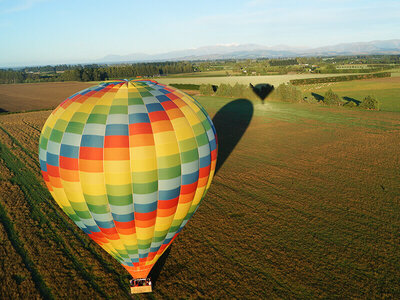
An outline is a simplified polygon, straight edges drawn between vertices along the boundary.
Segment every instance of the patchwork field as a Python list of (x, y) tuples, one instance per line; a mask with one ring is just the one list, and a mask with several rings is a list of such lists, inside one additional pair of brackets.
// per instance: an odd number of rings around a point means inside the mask
[(250, 84), (250, 83), (254, 85), (262, 83), (267, 83), (272, 85), (277, 86), (282, 83), (286, 83), (293, 79), (313, 78), (322, 77), (328, 77), (345, 75), (347, 74), (290, 74), (288, 75), (275, 75), (253, 76), (236, 76), (200, 77), (176, 77), (156, 78), (157, 81), (164, 84), (171, 84), (175, 83), (180, 84), (211, 84), (218, 85), (222, 83), (234, 85), (237, 82), (241, 84)]
[[(46, 109), (54, 108), (67, 97), (80, 90), (97, 84), (97, 82), (55, 82), (53, 83), (18, 84), (0, 85), (0, 112), (13, 112)], [(324, 93), (330, 88), (341, 97), (348, 97), (360, 101), (366, 96), (370, 94), (375, 95), (381, 103), (381, 110), (388, 111), (395, 111), (400, 112), (400, 78), (395, 72), (393, 77), (387, 78), (381, 78), (366, 80), (317, 84), (298, 86), (306, 97), (312, 97), (312, 93), (323, 96)], [(300, 74), (296, 75), (247, 76), (188, 78), (156, 78), (158, 82), (166, 84), (175, 83), (197, 84), (208, 83), (216, 84), (225, 83), (229, 83), (233, 85), (237, 82), (244, 84), (252, 83), (254, 85), (261, 83), (266, 83), (274, 85), (276, 87), (280, 84), (296, 78), (304, 78), (315, 77), (319, 74)], [(332, 76), (336, 74), (322, 74), (319, 76)], [(187, 92), (196, 93), (198, 91), (185, 91)]]
[[(174, 242), (156, 281), (153, 294), (138, 296), (145, 299), (208, 298), (240, 298), (244, 299), (289, 298), (400, 298), (400, 292), (400, 182), (398, 146), (400, 142), (400, 113), (353, 110), (312, 105), (269, 102), (264, 103), (213, 97), (197, 97), (213, 118), (218, 131), (220, 147), (219, 168), (208, 195), (193, 218)], [(128, 288), (128, 274), (112, 257), (105, 253), (71, 222), (58, 207), (45, 188), (39, 173), (37, 158), (38, 140), (41, 129), (50, 111), (0, 115), (0, 264), (5, 272), (1, 272), (0, 298), (103, 298), (130, 299)]]

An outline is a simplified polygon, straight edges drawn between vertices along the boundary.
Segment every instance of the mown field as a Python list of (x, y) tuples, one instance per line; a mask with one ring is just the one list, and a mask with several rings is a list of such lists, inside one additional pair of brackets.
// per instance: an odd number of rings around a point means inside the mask
[(322, 96), (329, 89), (331, 89), (341, 97), (346, 97), (361, 101), (368, 95), (373, 95), (381, 102), (381, 110), (388, 111), (395, 111), (400, 112), (400, 76), (394, 76), (387, 78), (379, 78), (373, 79), (342, 82), (318, 84), (299, 86), (305, 96), (312, 97), (311, 93), (315, 93)]
[[(162, 299), (190, 298), (255, 299), (278, 298), (400, 298), (400, 292), (400, 162), (398, 151), (400, 140), (400, 113), (354, 110), (315, 105), (249, 101), (212, 97), (197, 97), (216, 122), (220, 143), (220, 166), (208, 195), (193, 218), (174, 242), (151, 295), (142, 295), (137, 298)], [(128, 274), (112, 257), (106, 254), (70, 221), (58, 207), (45, 188), (39, 173), (37, 158), (38, 140), (41, 128), (51, 111), (38, 111), (25, 113), (0, 115), (0, 263), (4, 271), (0, 273), (0, 298), (80, 298), (99, 299), (104, 298), (129, 299)]]
[(54, 108), (66, 98), (78, 91), (93, 85), (93, 83), (77, 82), (53, 82), (49, 83), (18, 84), (0, 84), (0, 112), (13, 112), (31, 110), (35, 110), (47, 108)]
[(267, 83), (272, 85), (277, 86), (282, 83), (286, 83), (293, 79), (314, 78), (321, 77), (325, 77), (340, 76), (344, 74), (289, 74), (287, 75), (275, 75), (253, 76), (221, 76), (213, 77), (209, 76), (205, 77), (175, 77), (157, 78), (156, 80), (161, 83), (166, 84), (171, 84), (175, 83), (180, 84), (211, 84), (218, 85), (222, 83), (234, 85), (237, 82), (241, 84), (250, 84), (250, 83), (254, 85), (262, 83)]

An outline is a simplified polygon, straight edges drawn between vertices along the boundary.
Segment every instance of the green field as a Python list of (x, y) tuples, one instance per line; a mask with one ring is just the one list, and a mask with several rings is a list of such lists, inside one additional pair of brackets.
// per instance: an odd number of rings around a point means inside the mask
[(361, 101), (368, 95), (373, 95), (381, 102), (381, 110), (388, 111), (395, 111), (400, 112), (400, 77), (394, 76), (395, 77), (352, 81), (320, 84), (316, 84), (300, 86), (299, 87), (306, 96), (311, 97), (311, 93), (315, 93), (322, 96), (329, 89), (331, 89), (341, 97), (349, 97)]
[[(331, 89), (341, 97), (354, 99), (361, 102), (367, 95), (373, 95), (380, 101), (380, 109), (384, 111), (400, 112), (400, 76), (395, 72), (391, 77), (349, 81), (329, 83), (309, 84), (310, 85), (297, 86), (302, 92), (305, 97), (313, 97), (313, 93), (323, 97), (325, 92)], [(237, 82), (244, 84), (251, 84), (255, 85), (261, 83), (265, 83), (272, 84), (276, 88), (279, 84), (288, 82), (292, 79), (303, 78), (318, 77), (317, 74), (298, 74), (296, 75), (283, 75), (261, 76), (247, 76), (215, 77), (193, 78), (163, 78), (157, 79), (160, 83), (169, 84), (173, 83), (186, 84), (205, 84), (209, 83), (214, 84), (226, 83), (233, 85)], [(325, 74), (319, 76), (337, 76), (334, 74)]]
[[(152, 294), (137, 297), (143, 299), (212, 298), (246, 299), (291, 298), (303, 299), (324, 298), (383, 298), (394, 299), (400, 297), (400, 245), (398, 241), (400, 229), (400, 162), (398, 158), (398, 146), (400, 142), (400, 114), (395, 112), (357, 110), (316, 105), (251, 101), (212, 97), (198, 97), (199, 101), (214, 118), (220, 141), (220, 167), (206, 198), (193, 218), (174, 242), (162, 268)], [(37, 155), (39, 132), (50, 111), (0, 115), (0, 262), (4, 271), (0, 273), (0, 298), (78, 298), (99, 299), (103, 298), (130, 299), (128, 288), (128, 274), (112, 257), (105, 253), (74, 225), (59, 208), (46, 190), (37, 165)]]
[(399, 77), (400, 75), (400, 68), (398, 68), (396, 69), (389, 70), (392, 72), (392, 77)]

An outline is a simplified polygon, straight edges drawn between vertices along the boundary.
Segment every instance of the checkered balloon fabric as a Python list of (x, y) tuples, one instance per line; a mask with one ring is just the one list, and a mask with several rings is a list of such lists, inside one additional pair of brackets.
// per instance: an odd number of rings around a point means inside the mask
[(195, 212), (208, 190), (215, 171), (217, 154), (217, 142), (215, 129), (209, 116), (195, 99), (176, 89), (148, 80), (116, 80), (102, 83), (77, 93), (68, 98), (51, 113), (42, 130), (39, 145), (39, 157), (43, 177), (48, 188), (57, 203), (72, 220), (99, 245), (121, 263), (134, 278), (145, 278), (157, 260), (171, 243)]

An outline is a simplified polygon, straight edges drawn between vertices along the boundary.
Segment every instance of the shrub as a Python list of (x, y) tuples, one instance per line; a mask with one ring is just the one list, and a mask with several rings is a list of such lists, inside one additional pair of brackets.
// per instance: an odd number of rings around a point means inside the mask
[(240, 97), (244, 94), (245, 90), (247, 87), (246, 85), (240, 84), (236, 82), (234, 86), (231, 89), (232, 92), (231, 92), (233, 96), (237, 96)]
[(357, 104), (356, 103), (352, 101), (349, 101), (344, 104), (342, 105), (349, 108), (351, 108), (357, 107)]
[(342, 105), (342, 102), (340, 98), (337, 94), (332, 91), (332, 89), (330, 89), (324, 94), (324, 98), (323, 102), (328, 105)]
[(302, 102), (310, 104), (318, 104), (319, 102), (315, 97), (311, 96), (312, 97), (304, 97)]
[(228, 84), (221, 83), (218, 87), (217, 92), (216, 90), (216, 94), (217, 96), (221, 96), (232, 97), (233, 96), (232, 91), (232, 86), (231, 86)]
[(201, 84), (199, 88), (200, 93), (204, 95), (209, 96), (213, 94), (214, 94), (214, 92), (213, 88), (211, 84)]
[(259, 98), (258, 97), (249, 85), (246, 85), (237, 83), (233, 86), (226, 84), (221, 83), (218, 87), (214, 85), (208, 84), (204, 84), (200, 85), (200, 90), (199, 88), (200, 93), (207, 96), (214, 95), (224, 97), (237, 97), (255, 100)]
[(276, 97), (278, 101), (279, 100), (287, 102), (298, 102), (302, 101), (302, 94), (300, 90), (299, 90), (294, 86), (290, 84), (285, 84), (283, 83), (279, 85), (275, 91), (275, 99)]
[(379, 110), (379, 101), (373, 96), (370, 95), (366, 96), (360, 105), (361, 108), (373, 110)]
[(192, 90), (199, 90), (200, 86), (201, 85), (191, 84), (181, 84), (173, 83), (168, 85), (175, 87), (179, 89)]

